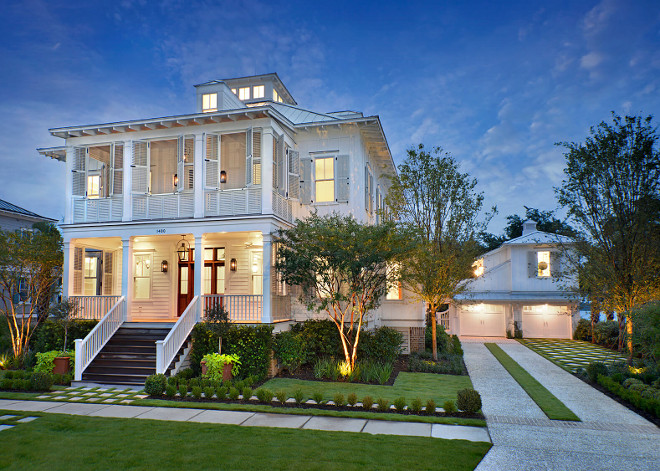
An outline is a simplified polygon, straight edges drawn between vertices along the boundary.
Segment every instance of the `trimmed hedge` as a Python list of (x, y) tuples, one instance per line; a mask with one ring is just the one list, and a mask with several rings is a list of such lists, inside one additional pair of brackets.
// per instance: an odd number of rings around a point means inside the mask
[[(45, 352), (53, 350), (61, 351), (64, 338), (64, 330), (62, 325), (52, 320), (47, 320), (38, 326), (34, 334), (31, 342), (32, 348), (35, 352)], [(66, 349), (71, 350), (75, 349), (74, 342), (75, 339), (84, 339), (97, 324), (98, 320), (76, 320), (71, 323), (68, 330), (67, 344)]]
[(628, 402), (637, 408), (652, 414), (657, 418), (660, 418), (660, 400), (651, 398), (646, 398), (640, 393), (631, 389), (628, 389), (611, 378), (600, 374), (597, 377), (597, 383), (612, 393), (618, 396), (622, 399)]

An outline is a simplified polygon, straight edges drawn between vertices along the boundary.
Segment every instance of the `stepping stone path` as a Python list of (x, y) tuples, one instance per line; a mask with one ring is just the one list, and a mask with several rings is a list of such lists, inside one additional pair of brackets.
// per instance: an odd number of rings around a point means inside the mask
[(136, 399), (146, 398), (148, 396), (143, 394), (138, 394), (138, 391), (130, 389), (112, 388), (69, 387), (47, 393), (37, 397), (41, 400), (46, 400), (70, 402), (77, 402), (81, 401), (88, 402), (101, 402), (111, 404), (130, 404)]
[(547, 358), (554, 363), (568, 371), (575, 373), (578, 368), (586, 368), (590, 362), (601, 362), (610, 364), (621, 361), (626, 361), (626, 357), (619, 353), (588, 342), (575, 340), (526, 339), (521, 339), (520, 342), (537, 353)]
[(2, 415), (0, 418), (0, 431), (8, 430), (13, 428), (20, 424), (23, 424), (31, 422), (39, 418), (34, 416), (24, 416), (26, 417), (15, 415)]

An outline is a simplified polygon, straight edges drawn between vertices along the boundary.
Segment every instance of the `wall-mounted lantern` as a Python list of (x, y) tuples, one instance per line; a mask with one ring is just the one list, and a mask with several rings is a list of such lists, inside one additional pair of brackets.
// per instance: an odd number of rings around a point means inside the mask
[(163, 273), (167, 273), (168, 271), (168, 262), (167, 260), (163, 260), (161, 263), (161, 272)]
[(226, 171), (222, 170), (220, 174), (220, 183), (226, 183), (227, 179), (227, 175)]
[(235, 272), (237, 269), (237, 260), (234, 258), (232, 258), (230, 262), (230, 270)]
[(178, 187), (179, 180), (178, 178), (178, 174), (174, 174), (173, 177), (173, 185), (175, 188)]

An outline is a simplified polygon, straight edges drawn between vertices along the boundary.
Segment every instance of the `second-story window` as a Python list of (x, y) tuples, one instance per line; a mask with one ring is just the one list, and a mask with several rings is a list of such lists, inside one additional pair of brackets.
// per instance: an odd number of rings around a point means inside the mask
[(265, 94), (265, 87), (264, 85), (261, 85), (253, 87), (253, 98), (257, 99), (258, 98), (264, 98)]
[(539, 251), (538, 254), (538, 272), (537, 276), (542, 277), (550, 277), (550, 251)]
[(100, 197), (101, 181), (101, 175), (88, 175), (87, 180), (87, 197), (91, 199), (95, 199)]
[(250, 98), (250, 87), (243, 87), (238, 89), (238, 96), (240, 100), (249, 100)]
[(319, 158), (315, 159), (315, 186), (316, 202), (335, 202), (335, 197), (334, 190), (335, 186), (334, 179), (334, 157), (327, 157), (325, 158)]
[(202, 94), (202, 112), (212, 112), (217, 111), (217, 93), (210, 94)]
[(401, 281), (398, 279), (399, 265), (395, 263), (387, 265), (388, 289), (386, 296), (386, 300), (402, 300), (402, 288)]

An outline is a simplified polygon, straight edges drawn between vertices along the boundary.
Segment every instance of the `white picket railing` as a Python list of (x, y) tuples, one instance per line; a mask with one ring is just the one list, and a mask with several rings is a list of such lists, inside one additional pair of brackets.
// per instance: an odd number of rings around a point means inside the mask
[(239, 322), (260, 323), (262, 318), (262, 313), (263, 295), (203, 295), (204, 301), (204, 313), (215, 306), (220, 305), (228, 312), (230, 321), (235, 322)]
[(112, 336), (127, 318), (127, 306), (125, 297), (121, 297), (100, 321), (90, 333), (83, 339), (75, 339), (75, 381), (81, 381), (83, 372), (88, 366)]
[(190, 334), (195, 324), (201, 320), (201, 309), (202, 305), (199, 296), (195, 296), (168, 334), (164, 340), (156, 341), (156, 374), (164, 374), (179, 350)]
[(132, 197), (132, 218), (135, 220), (142, 220), (186, 218), (190, 218), (194, 216), (194, 194), (191, 192), (180, 192), (182, 193), (160, 194), (149, 195), (135, 194)]
[(232, 216), (252, 214), (261, 214), (262, 210), (261, 191), (261, 187), (252, 187), (248, 188), (221, 190), (209, 190), (205, 191), (205, 202), (204, 213), (206, 217), (213, 216)]
[(290, 199), (285, 198), (277, 192), (273, 191), (273, 202), (272, 200), (273, 210), (274, 214), (280, 217), (289, 222), (293, 222), (293, 216), (292, 203)]
[(77, 223), (96, 222), (121, 221), (123, 214), (123, 196), (113, 196), (106, 198), (78, 198), (73, 200), (73, 222)]
[(97, 320), (102, 319), (117, 302), (120, 298), (120, 296), (70, 296), (68, 300), (77, 302), (78, 307), (78, 311), (76, 315), (76, 319), (86, 319)]

